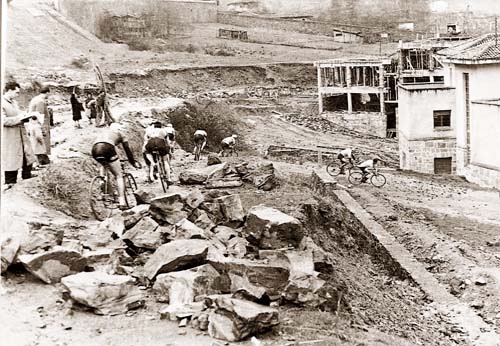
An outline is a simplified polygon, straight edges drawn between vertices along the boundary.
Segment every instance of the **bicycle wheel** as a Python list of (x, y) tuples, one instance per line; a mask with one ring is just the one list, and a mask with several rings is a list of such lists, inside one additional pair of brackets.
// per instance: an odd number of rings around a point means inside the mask
[(136, 199), (134, 193), (137, 189), (137, 185), (135, 179), (131, 173), (125, 173), (124, 175), (125, 191), (125, 196), (126, 202), (128, 207), (131, 208), (135, 207), (137, 204)]
[(164, 163), (162, 158), (159, 158), (158, 165), (159, 163), (159, 176), (163, 191), (163, 192), (167, 192), (169, 185), (168, 186), (168, 181), (166, 175)]
[(107, 184), (105, 179), (101, 176), (97, 176), (92, 179), (90, 186), (89, 195), (89, 201), (91, 209), (93, 214), (97, 220), (102, 221), (111, 216), (112, 210), (112, 194), (107, 190), (110, 190), (109, 184)]
[(385, 176), (379, 173), (372, 175), (372, 177), (370, 179), (371, 184), (376, 187), (380, 187), (379, 188), (385, 185), (386, 181), (386, 180)]
[(339, 175), (340, 173), (340, 167), (337, 163), (333, 162), (326, 166), (326, 169), (327, 173), (334, 177)]
[(357, 171), (353, 172), (351, 172), (348, 178), (348, 180), (351, 184), (355, 185), (359, 185), (362, 183), (363, 175), (361, 172)]

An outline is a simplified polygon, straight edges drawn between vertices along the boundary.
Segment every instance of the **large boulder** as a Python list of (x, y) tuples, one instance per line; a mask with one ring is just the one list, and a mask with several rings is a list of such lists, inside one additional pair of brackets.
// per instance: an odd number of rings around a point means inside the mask
[(149, 280), (153, 280), (158, 274), (192, 268), (206, 263), (206, 260), (210, 244), (204, 240), (192, 239), (194, 240), (176, 240), (161, 246), (157, 249), (149, 259), (144, 266), (144, 274)]
[(258, 167), (252, 170), (243, 177), (243, 181), (248, 181), (252, 183), (259, 189), (266, 191), (272, 190), (277, 184), (277, 179), (276, 179), (274, 167), (272, 163), (268, 163), (270, 164), (265, 164)]
[(134, 195), (136, 199), (136, 201), (138, 205), (145, 204), (150, 204), (152, 199), (156, 198), (155, 197), (155, 195), (153, 192), (144, 190), (143, 189), (139, 189), (139, 190), (134, 191)]
[(68, 291), (70, 297), (78, 303), (91, 307), (98, 314), (106, 314), (113, 315), (125, 313), (130, 310), (144, 305), (144, 297), (142, 291), (134, 286), (135, 279), (129, 276), (121, 275), (112, 275), (101, 272), (83, 272), (78, 274), (64, 277), (61, 282)]
[(216, 225), (209, 216), (207, 212), (203, 211), (204, 210), (197, 209), (196, 213), (196, 217), (194, 220), (194, 224), (204, 230), (212, 230)]
[(243, 230), (247, 236), (247, 240), (262, 249), (276, 249), (285, 248), (291, 246), (298, 249), (304, 234), (301, 222), (295, 218), (288, 215), (276, 209), (260, 205), (251, 208), (248, 213), (246, 222)]
[(238, 258), (243, 258), (247, 255), (249, 248), (249, 243), (246, 239), (239, 237), (234, 237), (230, 239), (229, 240), (227, 244), (227, 252), (232, 256)]
[(62, 244), (65, 232), (62, 228), (58, 228), (46, 226), (44, 226), (38, 229), (32, 229), (29, 231), (29, 235), (22, 240), (20, 246), (20, 254), (31, 254), (40, 253), (51, 249)]
[(129, 246), (133, 248), (145, 249), (150, 250), (156, 250), (163, 242), (162, 236), (161, 232), (157, 231), (159, 227), (158, 223), (149, 217), (145, 217), (138, 222), (133, 228), (125, 232), (122, 238), (125, 243)]
[(251, 336), (259, 334), (266, 331), (279, 324), (279, 314), (276, 309), (243, 300), (223, 296), (219, 296), (212, 300), (212, 305), (215, 309), (209, 316), (209, 325), (208, 330), (211, 337), (232, 342), (239, 341)]
[(283, 300), (297, 305), (312, 308), (319, 308), (323, 310), (334, 311), (338, 308), (339, 300), (340, 298), (338, 290), (333, 286), (315, 275), (304, 274), (300, 276), (297, 275), (290, 279), (289, 283), (283, 291), (282, 296)]
[(229, 227), (220, 225), (220, 226), (215, 227), (213, 231), (218, 239), (227, 246), (229, 242), (231, 239), (239, 236), (238, 232), (234, 229)]
[(290, 273), (287, 267), (277, 265), (253, 260), (230, 258), (220, 258), (217, 260), (210, 260), (209, 262), (221, 275), (220, 285), (218, 289), (225, 293), (235, 293), (239, 288), (231, 283), (231, 275), (236, 275), (245, 279), (251, 285), (264, 288), (267, 295), (271, 300), (279, 299), (282, 291), (287, 285)]
[(29, 272), (46, 283), (50, 284), (59, 282), (63, 277), (83, 271), (86, 266), (86, 260), (81, 254), (76, 251), (66, 249), (62, 247), (56, 247), (53, 249), (44, 253), (29, 255), (23, 255), (19, 256), (19, 260)]
[(153, 287), (156, 292), (162, 296), (168, 299), (168, 303), (172, 305), (184, 305), (192, 303), (197, 296), (206, 295), (210, 295), (220, 293), (214, 287), (214, 283), (219, 274), (211, 265), (207, 264), (187, 270), (172, 272), (158, 275), (155, 283)]
[(205, 198), (201, 191), (197, 189), (196, 189), (192, 191), (186, 196), (185, 201), (186, 206), (193, 210), (197, 208), (204, 202)]
[(100, 234), (107, 238), (116, 237), (121, 237), (125, 231), (125, 221), (123, 216), (119, 215), (114, 216), (106, 219), (99, 224), (98, 230)]
[(1, 247), (0, 251), (1, 261), (1, 273), (4, 273), (10, 265), (15, 259), (18, 253), (20, 246), (19, 240), (15, 237), (3, 237), (1, 240)]
[(175, 234), (175, 239), (207, 239), (207, 235), (205, 231), (201, 228), (191, 222), (187, 219), (184, 219), (175, 224), (174, 228)]
[(180, 173), (179, 178), (181, 184), (203, 184), (211, 178), (215, 179), (219, 177), (223, 177), (226, 164), (224, 163), (215, 165), (201, 168), (197, 168), (184, 171)]
[(220, 205), (220, 209), (225, 220), (225, 224), (229, 226), (233, 226), (238, 227), (243, 223), (245, 219), (245, 215), (239, 194), (232, 194), (234, 195), (223, 196), (214, 200)]
[(207, 158), (207, 166), (218, 165), (216, 164), (221, 164), (222, 162), (218, 155), (213, 153), (210, 153)]
[(333, 264), (334, 266), (334, 261), (332, 258), (332, 256), (319, 246), (309, 237), (305, 237), (302, 241), (302, 247), (308, 251), (312, 251), (312, 258), (314, 265), (314, 270), (321, 273), (328, 274), (333, 273), (334, 269)]
[(125, 229), (129, 229), (136, 225), (142, 218), (148, 214), (149, 210), (149, 204), (139, 204), (133, 208), (122, 212), (122, 216), (124, 220)]
[(161, 222), (165, 222), (173, 225), (183, 219), (188, 217), (188, 213), (183, 209), (187, 197), (187, 193), (173, 192), (152, 199), (149, 212), (156, 221)]

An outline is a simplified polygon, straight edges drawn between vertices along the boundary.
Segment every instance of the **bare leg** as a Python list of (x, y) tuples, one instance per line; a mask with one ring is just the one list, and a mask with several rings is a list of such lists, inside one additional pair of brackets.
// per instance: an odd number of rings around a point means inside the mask
[(113, 162), (108, 164), (108, 167), (111, 172), (115, 177), (117, 184), (118, 191), (119, 197), (119, 203), (120, 207), (126, 207), (127, 205), (125, 197), (125, 185), (122, 172), (121, 165), (119, 161), (120, 160), (117, 160)]
[(171, 180), (171, 175), (170, 160), (168, 158), (168, 154), (162, 157), (164, 163), (165, 171), (166, 176), (168, 181), (170, 182)]
[(200, 151), (200, 155), (206, 145), (206, 141), (205, 140), (202, 144)]
[(153, 155), (149, 153), (146, 153), (146, 158), (149, 160), (150, 164), (149, 169), (149, 173), (148, 171), (150, 181), (154, 181), (154, 169), (157, 164), (157, 163), (154, 162)]

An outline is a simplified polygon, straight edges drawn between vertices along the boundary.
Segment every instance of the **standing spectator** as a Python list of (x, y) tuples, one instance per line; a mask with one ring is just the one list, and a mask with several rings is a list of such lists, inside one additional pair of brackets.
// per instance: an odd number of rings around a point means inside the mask
[(79, 101), (75, 92), (75, 90), (74, 89), (70, 99), (70, 101), (72, 106), (73, 120), (75, 123), (75, 127), (77, 128), (81, 128), (79, 121), (82, 119), (81, 112), (85, 110), (81, 102)]
[(4, 171), (6, 188), (9, 188), (17, 182), (18, 169), (22, 168), (22, 179), (28, 179), (34, 176), (31, 175), (32, 165), (35, 161), (34, 155), (30, 145), (24, 124), (27, 120), (28, 116), (20, 110), (15, 99), (19, 95), (20, 87), (18, 83), (14, 81), (10, 81), (5, 84), (2, 105), (2, 124), (3, 128), (1, 149), (2, 151), (2, 168)]
[(97, 118), (96, 120), (97, 114), (97, 108), (96, 101), (90, 92), (89, 94), (88, 92), (87, 98), (85, 102), (86, 110), (87, 108), (87, 115), (89, 119), (89, 123), (92, 124), (92, 120), (93, 118), (96, 123), (97, 126)]
[(51, 152), (51, 136), (50, 132), (51, 128), (51, 115), (48, 109), (47, 104), (48, 95), (50, 91), (49, 87), (45, 86), (40, 89), (40, 94), (32, 99), (29, 104), (29, 112), (37, 112), (43, 115), (42, 132), (46, 149), (45, 147), (43, 162), (50, 163), (50, 160), (48, 156)]
[(46, 148), (43, 135), (42, 126), (36, 115), (32, 115), (29, 122), (26, 126), (28, 131), (29, 138), (31, 143), (32, 149), (37, 158), (39, 167), (51, 163), (46, 153)]
[(98, 123), (98, 127), (102, 126), (109, 125), (112, 123), (117, 122), (116, 121), (111, 114), (110, 111), (109, 103), (107, 95), (105, 91), (101, 91), (98, 96), (96, 101), (97, 107), (97, 113), (98, 111), (97, 117), (101, 119), (96, 123)]
[(96, 119), (96, 126), (99, 127), (103, 126), (104, 114), (105, 94), (102, 90), (98, 95), (96, 101), (96, 112), (97, 110)]

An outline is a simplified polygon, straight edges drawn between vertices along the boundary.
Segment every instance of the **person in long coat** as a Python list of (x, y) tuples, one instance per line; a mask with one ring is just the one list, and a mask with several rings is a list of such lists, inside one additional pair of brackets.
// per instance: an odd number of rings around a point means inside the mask
[(39, 165), (45, 165), (50, 163), (46, 154), (46, 148), (43, 133), (42, 126), (37, 116), (32, 114), (32, 115), (29, 121), (26, 126), (33, 151), (37, 158)]
[(31, 100), (29, 106), (29, 112), (37, 112), (43, 115), (42, 126), (42, 131), (44, 139), (45, 147), (45, 154), (41, 155), (46, 157), (41, 158), (43, 162), (50, 163), (50, 160), (48, 156), (51, 152), (51, 136), (50, 132), (51, 128), (50, 119), (51, 116), (47, 106), (47, 102), (48, 94), (50, 90), (46, 85), (40, 89), (40, 94)]
[(82, 104), (78, 99), (74, 91), (71, 96), (70, 100), (72, 107), (73, 120), (75, 123), (75, 127), (80, 128), (81, 128), (79, 121), (82, 119), (81, 112), (85, 110)]
[(17, 182), (18, 169), (22, 169), (22, 178), (27, 179), (31, 178), (32, 165), (35, 161), (35, 157), (30, 144), (24, 124), (29, 116), (22, 112), (20, 110), (15, 99), (19, 94), (20, 87), (18, 83), (14, 81), (10, 81), (5, 84), (2, 105), (2, 124), (3, 128), (1, 149), (2, 151), (2, 170), (4, 170), (5, 180), (5, 184), (9, 187)]

